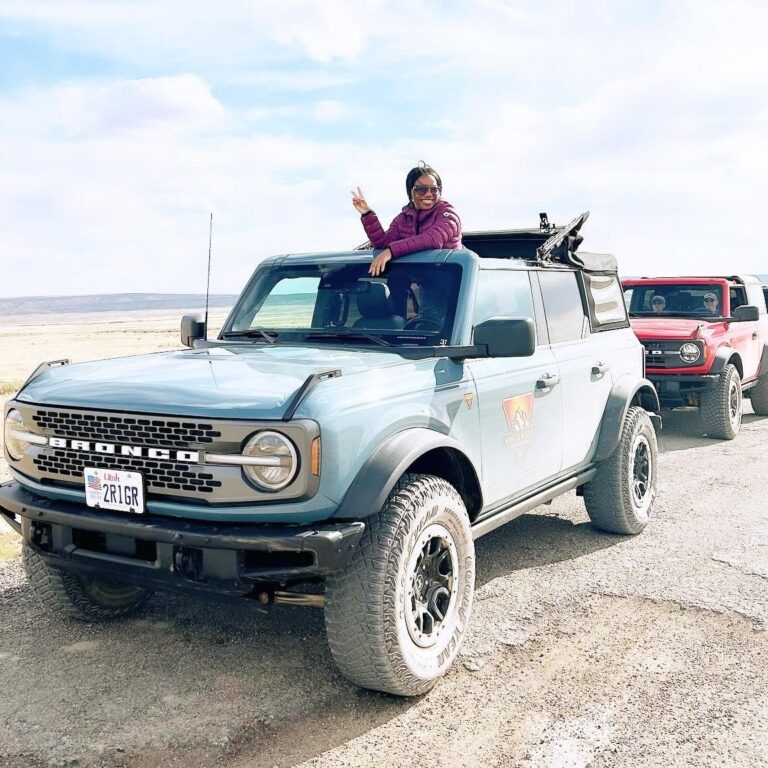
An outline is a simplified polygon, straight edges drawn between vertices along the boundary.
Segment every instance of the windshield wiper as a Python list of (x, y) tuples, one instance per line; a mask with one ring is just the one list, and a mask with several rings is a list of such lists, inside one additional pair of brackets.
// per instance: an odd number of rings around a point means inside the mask
[(379, 345), (388, 347), (392, 345), (380, 337), (364, 333), (354, 332), (339, 331), (337, 332), (316, 332), (307, 334), (305, 338), (308, 340), (323, 339), (337, 339), (360, 340), (366, 340), (371, 341)]
[(232, 331), (225, 332), (221, 334), (222, 338), (259, 338), (264, 340), (271, 344), (274, 343), (278, 335), (279, 334), (273, 331), (265, 331), (258, 329), (248, 329), (250, 330)]

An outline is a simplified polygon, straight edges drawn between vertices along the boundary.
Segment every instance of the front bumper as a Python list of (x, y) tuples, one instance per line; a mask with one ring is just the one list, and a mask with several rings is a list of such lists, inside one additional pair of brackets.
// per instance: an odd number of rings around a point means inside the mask
[(662, 406), (670, 406), (684, 404), (689, 400), (691, 396), (705, 391), (713, 387), (719, 378), (719, 374), (656, 374), (647, 370), (646, 377), (652, 382), (658, 393)]
[(0, 513), (51, 566), (84, 575), (158, 589), (177, 591), (206, 592), (243, 596), (252, 593), (258, 585), (293, 583), (320, 577), (342, 569), (365, 531), (364, 523), (289, 525), (184, 522), (142, 515), (103, 512), (65, 501), (54, 501), (31, 494), (14, 480), (0, 486)]

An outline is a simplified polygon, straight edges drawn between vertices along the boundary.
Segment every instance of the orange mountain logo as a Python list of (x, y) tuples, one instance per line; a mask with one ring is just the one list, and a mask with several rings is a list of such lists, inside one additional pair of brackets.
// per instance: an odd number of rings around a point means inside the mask
[(534, 433), (532, 422), (532, 413), (534, 401), (533, 393), (524, 394), (504, 399), (502, 405), (509, 429), (503, 436), (504, 447), (512, 448), (530, 440)]

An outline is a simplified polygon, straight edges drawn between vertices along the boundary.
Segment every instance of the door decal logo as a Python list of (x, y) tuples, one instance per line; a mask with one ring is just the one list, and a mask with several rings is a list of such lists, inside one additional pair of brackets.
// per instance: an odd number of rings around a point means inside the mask
[(504, 447), (514, 449), (530, 440), (533, 436), (535, 430), (532, 424), (532, 412), (534, 400), (533, 392), (504, 399), (502, 404), (509, 431), (503, 435), (503, 441)]
[(470, 409), (472, 408), (473, 400), (473, 393), (471, 392), (467, 392), (469, 393), (464, 394), (464, 401), (468, 408)]

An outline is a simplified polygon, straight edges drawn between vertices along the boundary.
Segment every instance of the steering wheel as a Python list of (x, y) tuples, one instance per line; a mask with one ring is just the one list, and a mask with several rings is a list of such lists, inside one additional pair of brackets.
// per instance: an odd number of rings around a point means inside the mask
[(442, 330), (442, 323), (436, 320), (427, 318), (415, 317), (405, 323), (402, 330), (423, 330), (427, 331), (438, 332)]

